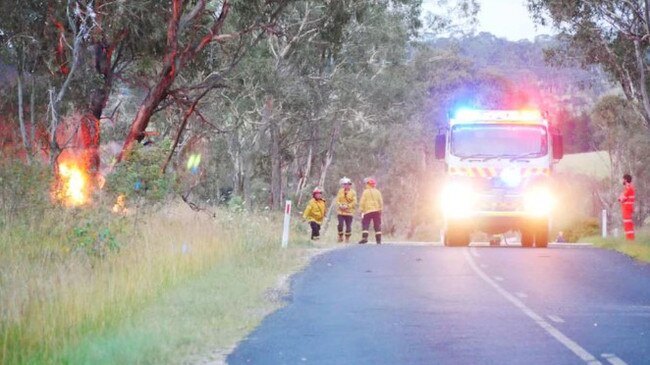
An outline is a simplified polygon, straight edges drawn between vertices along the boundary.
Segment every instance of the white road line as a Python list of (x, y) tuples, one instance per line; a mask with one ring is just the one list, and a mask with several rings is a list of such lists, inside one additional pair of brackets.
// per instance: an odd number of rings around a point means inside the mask
[(527, 298), (528, 296), (528, 295), (522, 292), (518, 292), (514, 294), (520, 298)]
[(504, 278), (499, 276), (494, 276), (494, 279), (498, 281), (502, 281), (500, 282), (504, 281)]
[(541, 316), (536, 313), (521, 301), (504, 289), (487, 275), (480, 269), (467, 251), (463, 252), (470, 266), (484, 281), (495, 289), (501, 295), (534, 321), (538, 325), (559, 342), (571, 351), (586, 363), (590, 365), (603, 364), (585, 349), (565, 335), (548, 322)]
[(627, 365), (627, 363), (621, 359), (619, 358), (614, 354), (606, 353), (601, 354), (601, 356), (607, 360), (610, 364), (615, 365)]
[(470, 252), (473, 256), (478, 258), (479, 256), (480, 258), (480, 254), (477, 252), (476, 248), (472, 247), (471, 249), (470, 247)]
[(547, 315), (548, 318), (552, 321), (556, 323), (562, 323), (566, 322), (560, 317), (555, 315)]

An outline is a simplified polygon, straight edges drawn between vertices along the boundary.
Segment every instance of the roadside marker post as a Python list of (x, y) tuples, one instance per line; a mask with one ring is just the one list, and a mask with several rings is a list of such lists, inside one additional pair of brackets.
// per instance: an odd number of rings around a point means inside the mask
[(287, 200), (285, 204), (285, 211), (283, 227), (282, 242), (282, 248), (287, 248), (288, 246), (289, 232), (290, 225), (291, 209), (292, 204), (291, 200)]
[(602, 211), (602, 215), (601, 219), (602, 223), (601, 225), (602, 229), (602, 238), (606, 238), (607, 236), (607, 212), (604, 208)]

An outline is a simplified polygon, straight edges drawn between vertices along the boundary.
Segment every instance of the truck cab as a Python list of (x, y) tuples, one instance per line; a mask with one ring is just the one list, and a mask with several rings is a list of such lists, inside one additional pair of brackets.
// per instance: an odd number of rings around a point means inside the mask
[(458, 111), (449, 121), (448, 126), (437, 135), (435, 148), (436, 158), (445, 161), (446, 176), (440, 195), (443, 218), (442, 241), (447, 246), (467, 246), (470, 242), (470, 234), (476, 230), (495, 235), (511, 231), (520, 231), (523, 247), (548, 247), (550, 218), (555, 202), (551, 177), (556, 163), (563, 157), (562, 137), (537, 110), (476, 110), (464, 109)]

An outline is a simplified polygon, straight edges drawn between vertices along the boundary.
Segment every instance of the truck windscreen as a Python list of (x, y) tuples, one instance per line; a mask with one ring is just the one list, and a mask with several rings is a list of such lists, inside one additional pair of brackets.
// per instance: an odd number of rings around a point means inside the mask
[(478, 124), (471, 125), (457, 125), (452, 128), (451, 135), (451, 153), (460, 158), (477, 156), (488, 157), (493, 156), (520, 157), (540, 157), (546, 155), (548, 151), (547, 134), (545, 127), (536, 125)]

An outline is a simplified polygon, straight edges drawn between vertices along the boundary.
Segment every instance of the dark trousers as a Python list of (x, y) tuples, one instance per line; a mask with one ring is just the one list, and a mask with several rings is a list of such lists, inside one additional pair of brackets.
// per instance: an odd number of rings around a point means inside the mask
[(311, 239), (318, 239), (320, 235), (320, 229), (321, 225), (316, 222), (311, 221), (310, 223), (309, 221), (312, 230), (311, 237)]
[(363, 215), (362, 222), (362, 233), (368, 234), (369, 229), (371, 221), (376, 235), (381, 235), (381, 214), (380, 210), (375, 212), (367, 213)]
[(347, 215), (339, 215), (337, 216), (338, 220), (338, 224), (337, 226), (339, 235), (342, 236), (344, 231), (344, 225), (345, 227), (345, 234), (348, 238), (351, 234), (353, 216)]

